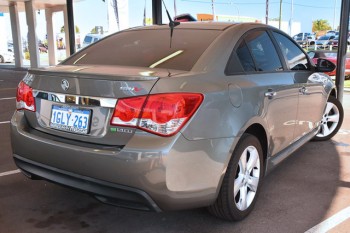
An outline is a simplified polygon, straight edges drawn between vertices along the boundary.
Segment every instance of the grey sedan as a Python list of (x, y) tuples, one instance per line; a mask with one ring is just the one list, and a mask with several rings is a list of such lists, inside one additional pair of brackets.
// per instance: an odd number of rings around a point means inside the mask
[(327, 140), (336, 134), (343, 120), (343, 109), (338, 100), (336, 89), (330, 78), (321, 72), (329, 72), (335, 68), (333, 63), (321, 58), (316, 66), (298, 45), (286, 34), (274, 28), (262, 24), (182, 23), (171, 30), (165, 25), (129, 29), (104, 38), (92, 45), (83, 49), (56, 66), (42, 69), (30, 69), (18, 87), (17, 98), (17, 109), (11, 121), (11, 134), (14, 160), (23, 173), (33, 179), (41, 178), (89, 193), (103, 202), (133, 209), (160, 211), (206, 207), (216, 216), (230, 220), (241, 220), (251, 212), (258, 197), (264, 175), (309, 140)]

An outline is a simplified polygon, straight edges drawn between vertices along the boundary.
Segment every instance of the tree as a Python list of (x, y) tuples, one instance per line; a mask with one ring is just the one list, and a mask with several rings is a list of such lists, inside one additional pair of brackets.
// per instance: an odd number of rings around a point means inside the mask
[[(80, 30), (78, 26), (75, 26), (75, 31), (76, 33), (80, 33)], [(64, 33), (64, 26), (62, 26), (60, 32), (63, 33)]]
[(313, 23), (312, 30), (314, 32), (320, 31), (324, 31), (331, 30), (332, 29), (327, 20), (321, 19), (319, 19), (312, 22)]

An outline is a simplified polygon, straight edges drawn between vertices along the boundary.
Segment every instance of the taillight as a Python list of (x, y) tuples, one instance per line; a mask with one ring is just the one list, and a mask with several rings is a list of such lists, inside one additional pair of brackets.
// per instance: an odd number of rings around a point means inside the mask
[(192, 93), (171, 93), (169, 94), (158, 94), (147, 96), (126, 98), (118, 100), (111, 122), (112, 125), (129, 126), (139, 128), (148, 132), (163, 136), (170, 136), (176, 134), (186, 123), (192, 116), (202, 102), (203, 98), (202, 94)]
[(135, 127), (137, 126), (138, 119), (140, 115), (142, 107), (146, 99), (146, 96), (142, 96), (140, 97), (136, 97), (121, 99), (119, 99), (115, 108), (113, 116), (111, 120), (111, 124), (114, 125), (126, 126)]
[(17, 110), (20, 110), (24, 109), (35, 112), (36, 111), (35, 104), (35, 99), (33, 95), (33, 91), (31, 87), (26, 84), (22, 81), (21, 81), (18, 86), (17, 90), (16, 105)]

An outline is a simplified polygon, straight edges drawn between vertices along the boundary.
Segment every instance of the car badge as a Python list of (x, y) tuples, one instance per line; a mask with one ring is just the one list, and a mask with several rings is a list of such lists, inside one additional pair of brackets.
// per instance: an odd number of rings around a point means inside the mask
[(61, 86), (64, 91), (67, 91), (69, 89), (69, 85), (70, 85), (68, 81), (65, 79), (64, 78), (61, 82)]

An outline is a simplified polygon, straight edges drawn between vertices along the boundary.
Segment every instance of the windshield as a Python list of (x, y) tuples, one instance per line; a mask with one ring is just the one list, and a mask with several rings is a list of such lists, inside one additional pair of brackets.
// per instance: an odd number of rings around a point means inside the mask
[(124, 31), (113, 35), (99, 41), (95, 44), (75, 54), (61, 64), (76, 65), (112, 65), (131, 66), (155, 68), (163, 68), (189, 71), (212, 42), (222, 32), (218, 30), (175, 29), (172, 40), (172, 47), (170, 48), (170, 29), (162, 29), (158, 30), (144, 30)]
[(322, 36), (318, 39), (321, 40), (329, 40), (330, 37), (328, 36)]

